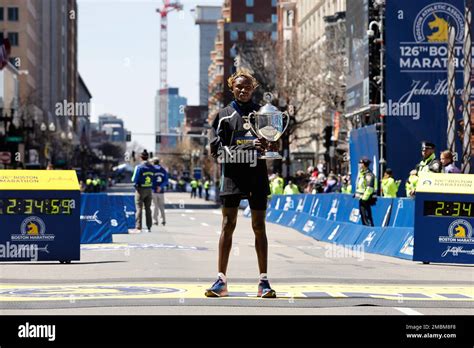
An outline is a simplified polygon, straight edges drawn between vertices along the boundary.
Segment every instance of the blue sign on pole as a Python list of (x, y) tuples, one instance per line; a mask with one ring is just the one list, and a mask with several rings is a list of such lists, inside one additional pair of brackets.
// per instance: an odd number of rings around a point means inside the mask
[(356, 180), (359, 169), (359, 161), (361, 157), (368, 157), (372, 163), (369, 167), (375, 175), (379, 178), (377, 162), (379, 162), (379, 150), (377, 130), (375, 125), (374, 125), (352, 130), (350, 134), (349, 144), (350, 148), (351, 168), (351, 184), (354, 189), (356, 186)]
[[(403, 0), (388, 0), (386, 10), (386, 94), (386, 98), (383, 113), (386, 117), (386, 159), (395, 176), (404, 179), (408, 178), (410, 172), (421, 159), (420, 143), (426, 140), (435, 144), (439, 151), (447, 148), (447, 94), (448, 89), (447, 72), (447, 50), (448, 26), (453, 26), (456, 31), (456, 39), (455, 50), (457, 62), (456, 73), (456, 131), (460, 131), (462, 117), (459, 106), (463, 87), (463, 68), (461, 64), (463, 55), (464, 19), (464, 0), (446, 0), (442, 1), (424, 0), (409, 1)], [(460, 159), (462, 154), (460, 139), (456, 137), (456, 150)]]

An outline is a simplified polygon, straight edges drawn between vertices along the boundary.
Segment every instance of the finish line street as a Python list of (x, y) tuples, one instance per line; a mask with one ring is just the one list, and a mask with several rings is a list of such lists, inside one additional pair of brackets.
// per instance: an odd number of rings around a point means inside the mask
[[(474, 291), (472, 287), (472, 266), (430, 264), (426, 265), (410, 261), (366, 253), (358, 255), (326, 253), (331, 244), (319, 242), (290, 228), (268, 223), (267, 230), (269, 245), (269, 278), (278, 295), (278, 299), (261, 299), (257, 297), (258, 270), (250, 219), (239, 215), (228, 270), (229, 298), (204, 298), (204, 292), (215, 279), (218, 241), (221, 223), (220, 209), (200, 199), (190, 200), (187, 193), (168, 193), (166, 197), (171, 208), (167, 210), (167, 226), (154, 226), (151, 233), (113, 235), (114, 244), (81, 244), (81, 260), (66, 264), (54, 262), (16, 262), (0, 264), (2, 277), (0, 284), (0, 315), (95, 314), (337, 314), (385, 314), (389, 315), (434, 314), (451, 315), (474, 314)], [(181, 209), (172, 206), (180, 201)]]

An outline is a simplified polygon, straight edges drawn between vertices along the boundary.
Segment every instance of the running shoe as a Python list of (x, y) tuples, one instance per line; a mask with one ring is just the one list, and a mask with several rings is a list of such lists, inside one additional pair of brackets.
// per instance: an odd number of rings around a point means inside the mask
[(258, 285), (258, 291), (257, 296), (263, 298), (276, 298), (276, 292), (272, 289), (268, 280), (266, 279), (261, 279)]
[(219, 277), (211, 287), (212, 288), (207, 289), (205, 293), (206, 298), (207, 297), (223, 297), (228, 296), (227, 283), (226, 283)]

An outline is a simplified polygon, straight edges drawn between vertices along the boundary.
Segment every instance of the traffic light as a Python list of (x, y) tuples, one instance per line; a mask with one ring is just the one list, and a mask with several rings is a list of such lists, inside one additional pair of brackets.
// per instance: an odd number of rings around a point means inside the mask
[(126, 142), (131, 142), (132, 137), (131, 132), (127, 132), (126, 137)]
[(156, 136), (156, 141), (157, 145), (159, 143), (161, 143), (161, 135), (158, 133)]
[(329, 149), (332, 144), (332, 139), (331, 141), (332, 136), (333, 128), (332, 126), (326, 126), (323, 131), (324, 144), (323, 144), (326, 149), (329, 150)]

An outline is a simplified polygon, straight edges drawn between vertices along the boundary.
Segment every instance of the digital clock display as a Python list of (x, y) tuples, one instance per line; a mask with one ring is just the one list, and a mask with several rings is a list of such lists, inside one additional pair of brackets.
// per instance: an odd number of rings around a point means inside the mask
[(424, 201), (424, 216), (452, 217), (465, 217), (470, 218), (474, 217), (474, 202), (448, 201)]
[(46, 199), (10, 198), (0, 198), (0, 215), (37, 215), (41, 214), (50, 215), (71, 215), (73, 210), (75, 201), (72, 199), (56, 199), (50, 198)]

